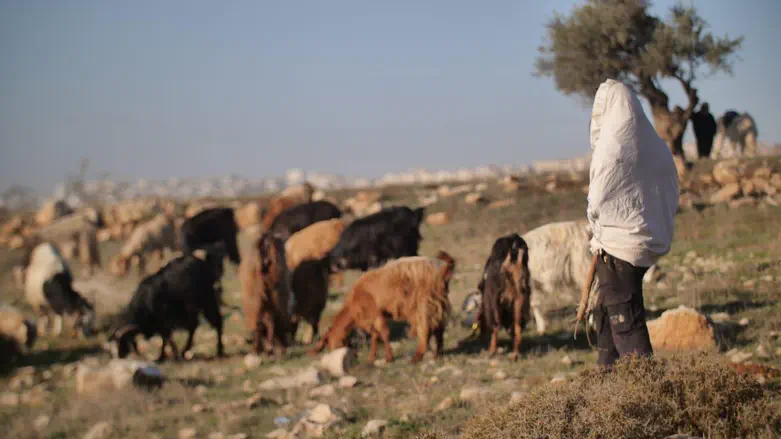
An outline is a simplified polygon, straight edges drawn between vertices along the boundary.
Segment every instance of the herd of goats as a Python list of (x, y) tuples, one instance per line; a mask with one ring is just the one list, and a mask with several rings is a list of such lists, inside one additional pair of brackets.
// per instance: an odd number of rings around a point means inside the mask
[[(370, 338), (369, 360), (374, 362), (380, 338), (384, 344), (385, 360), (392, 361), (389, 320), (407, 322), (409, 335), (418, 338), (413, 362), (423, 359), (433, 335), (436, 355), (442, 351), (443, 335), (452, 312), (448, 296), (456, 261), (443, 249), (433, 257), (418, 256), (425, 207), (392, 206), (353, 220), (328, 200), (311, 201), (311, 195), (303, 203), (280, 195), (272, 199), (263, 214), (263, 222), (251, 245), (240, 253), (237, 241), (239, 230), (235, 208), (210, 207), (184, 220), (178, 228), (178, 243), (182, 253), (142, 280), (110, 330), (109, 344), (113, 356), (123, 358), (139, 351), (136, 341), (138, 334), (148, 338), (159, 335), (163, 341), (158, 361), (164, 361), (168, 345), (175, 359), (183, 357), (193, 346), (193, 339), (201, 314), (217, 332), (217, 356), (224, 356), (221, 277), (225, 258), (238, 267), (247, 340), (256, 354), (282, 355), (294, 341), (301, 320), (310, 326), (312, 336), (303, 344), (314, 344), (311, 354), (348, 345), (354, 330)], [(518, 357), (522, 331), (533, 316), (539, 333), (545, 332), (545, 318), (540, 308), (540, 300), (583, 288), (590, 260), (588, 248), (590, 229), (584, 220), (546, 224), (521, 236), (513, 233), (494, 240), (476, 292), (465, 299), (478, 332), (492, 355), (497, 351), (497, 336), (503, 327), (513, 338), (511, 357)], [(60, 335), (65, 319), (73, 335), (80, 331), (86, 337), (95, 336), (95, 306), (74, 290), (72, 273), (57, 244), (42, 239), (28, 249), (23, 282), (26, 299), (38, 317), (38, 322), (29, 321), (15, 307), (0, 306), (0, 334), (30, 347), (38, 334), (45, 332), (52, 314), (53, 334)], [(318, 326), (328, 297), (329, 283), (344, 270), (359, 270), (363, 272), (351, 287), (329, 329), (318, 337)], [(141, 251), (119, 253), (113, 262), (125, 273), (129, 260)], [(188, 330), (187, 341), (181, 352), (173, 340), (174, 330)], [(125, 246), (138, 247), (131, 236)]]

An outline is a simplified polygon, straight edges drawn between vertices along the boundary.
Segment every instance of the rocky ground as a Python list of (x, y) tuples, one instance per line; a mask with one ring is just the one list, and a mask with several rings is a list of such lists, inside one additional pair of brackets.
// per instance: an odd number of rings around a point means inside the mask
[[(394, 326), (394, 362), (366, 364), (367, 349), (316, 356), (306, 355), (308, 347), (294, 346), (282, 360), (249, 356), (239, 307), (240, 295), (234, 267), (227, 265), (224, 281), (227, 359), (214, 359), (216, 333), (204, 322), (197, 332), (193, 359), (156, 364), (143, 358), (116, 362), (102, 349), (106, 333), (89, 340), (42, 337), (14, 371), (0, 378), (0, 419), (5, 437), (33, 438), (106, 437), (214, 438), (323, 437), (411, 437), (433, 428), (457, 436), (469, 419), (497, 405), (520, 400), (543, 386), (568, 385), (597, 360), (585, 337), (573, 340), (569, 320), (575, 315), (572, 305), (549, 310), (550, 327), (546, 335), (536, 335), (531, 324), (524, 334), (521, 359), (513, 363), (503, 354), (490, 359), (477, 343), (456, 348), (456, 343), (469, 332), (454, 321), (446, 332), (444, 357), (409, 364), (415, 341), (406, 339), (403, 325)], [(751, 364), (779, 368), (781, 359), (781, 209), (741, 182), (741, 191), (757, 199), (751, 203), (702, 203), (682, 211), (676, 219), (676, 240), (671, 253), (660, 261), (660, 271), (645, 285), (649, 320), (684, 305), (707, 317), (702, 325), (718, 340), (715, 354), (726, 363), (740, 364), (760, 382), (781, 410), (780, 379), (772, 369), (751, 369)], [(532, 191), (512, 181), (495, 182), (453, 194), (440, 193), (426, 211), (441, 215), (423, 226), (422, 255), (434, 255), (441, 247), (457, 259), (456, 275), (451, 285), (451, 302), (457, 310), (465, 296), (476, 287), (481, 267), (495, 237), (512, 232), (522, 233), (546, 222), (582, 218), (586, 209), (582, 181), (562, 179), (537, 182), (546, 190)], [(128, 298), (138, 278), (120, 281), (101, 274), (78, 282), (89, 299), (97, 301), (102, 324), (109, 325), (111, 316)], [(2, 300), (23, 308), (25, 303), (10, 271), (21, 255), (5, 250), (0, 260)], [(418, 204), (429, 188), (400, 187), (385, 192), (392, 202)], [(321, 331), (340, 307), (343, 291), (333, 290)], [(690, 171), (689, 179), (713, 173), (712, 164), (702, 163)], [(159, 339), (140, 344), (149, 359), (157, 355)], [(116, 249), (116, 243), (106, 243), (105, 259)], [(349, 286), (357, 274), (349, 272), (345, 284)], [(509, 336), (502, 334), (503, 348), (509, 346)], [(467, 203), (466, 196), (483, 199)], [(177, 335), (181, 347), (185, 334)]]

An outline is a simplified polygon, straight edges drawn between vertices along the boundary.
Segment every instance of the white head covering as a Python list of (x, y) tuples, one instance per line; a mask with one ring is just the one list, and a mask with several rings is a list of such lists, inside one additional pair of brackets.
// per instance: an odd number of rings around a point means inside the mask
[(649, 267), (661, 256), (669, 252), (674, 232), (674, 216), (678, 209), (679, 194), (677, 173), (670, 150), (659, 137), (645, 114), (637, 97), (626, 85), (608, 78), (599, 88), (596, 94), (592, 111), (590, 127), (590, 142), (593, 153), (591, 161), (587, 216), (592, 227), (593, 237), (591, 241), (591, 251), (603, 249), (610, 254), (637, 266)]

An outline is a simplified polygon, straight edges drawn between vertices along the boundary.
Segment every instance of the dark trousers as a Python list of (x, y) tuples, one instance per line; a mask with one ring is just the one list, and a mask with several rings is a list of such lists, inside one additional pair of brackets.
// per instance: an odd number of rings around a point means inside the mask
[(598, 335), (597, 348), (599, 353), (598, 364), (610, 367), (620, 356), (630, 354), (651, 355), (653, 352), (646, 323), (642, 289), (644, 275), (648, 267), (636, 267), (629, 263), (605, 253), (601, 252), (597, 264), (596, 271), (598, 278), (599, 296), (594, 311), (594, 318)]

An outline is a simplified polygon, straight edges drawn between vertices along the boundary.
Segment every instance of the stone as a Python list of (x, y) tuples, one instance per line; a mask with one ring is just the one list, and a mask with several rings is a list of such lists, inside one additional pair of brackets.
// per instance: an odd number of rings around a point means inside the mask
[(760, 344), (755, 350), (757, 357), (764, 359), (770, 358), (770, 355), (765, 346), (766, 345)]
[(737, 351), (728, 356), (730, 357), (729, 358), (732, 363), (743, 363), (749, 360), (753, 357), (753, 354), (748, 352)]
[(341, 377), (346, 375), (348, 370), (356, 364), (357, 360), (356, 352), (350, 348), (342, 347), (343, 348), (336, 349), (322, 356), (319, 363), (320, 367), (334, 377)]
[(327, 424), (334, 421), (339, 419), (339, 417), (332, 409), (328, 404), (319, 404), (313, 408), (308, 418), (310, 421), (321, 424)]
[(322, 397), (326, 397), (334, 395), (336, 392), (336, 387), (332, 384), (327, 384), (311, 389), (309, 394), (311, 398)]
[(507, 373), (501, 370), (499, 370), (493, 375), (493, 379), (498, 381), (505, 380), (507, 377)]
[(468, 194), (465, 198), (465, 203), (473, 205), (486, 203), (489, 201), (482, 193), (476, 192), (475, 192)]
[(96, 367), (81, 363), (76, 372), (76, 389), (78, 393), (86, 393), (95, 391), (118, 390), (132, 383), (140, 387), (159, 387), (164, 379), (161, 371), (154, 364), (141, 361), (118, 359), (113, 359), (104, 367)]
[(88, 430), (83, 439), (108, 439), (113, 436), (114, 430), (113, 425), (109, 422), (103, 421), (96, 424)]
[(266, 438), (273, 439), (283, 439), (288, 438), (288, 434), (287, 430), (281, 428), (275, 430), (271, 432), (266, 435)]
[(647, 322), (648, 329), (653, 349), (661, 351), (711, 351), (717, 349), (717, 335), (713, 325), (706, 316), (693, 309), (681, 305), (678, 308), (666, 311), (658, 318)]
[(489, 362), (489, 366), (494, 367), (498, 367), (500, 363), (501, 362), (497, 359), (494, 359)]
[(343, 388), (351, 388), (355, 386), (357, 384), (358, 380), (356, 377), (352, 376), (344, 376), (339, 379), (338, 383), (338, 387)]
[(361, 437), (368, 437), (381, 434), (386, 428), (388, 424), (387, 420), (373, 419), (368, 421), (361, 433)]
[(744, 173), (738, 160), (734, 159), (729, 160), (723, 160), (716, 163), (713, 169), (713, 177), (716, 182), (723, 186), (729, 184), (736, 183), (740, 180), (740, 176)]
[(710, 198), (710, 204), (716, 204), (723, 203), (732, 199), (740, 193), (741, 191), (740, 185), (737, 183), (729, 183), (724, 186), (713, 194)]
[(570, 356), (566, 354), (565, 355), (560, 362), (566, 366), (571, 367), (574, 363), (574, 362)]
[(268, 398), (264, 397), (259, 393), (257, 393), (247, 399), (244, 404), (248, 409), (252, 409), (256, 408), (260, 406), (267, 406), (272, 404), (277, 405), (281, 405), (282, 401), (276, 399), (280, 396)]
[(515, 205), (516, 203), (515, 199), (506, 199), (494, 201), (488, 204), (487, 209), (491, 210), (500, 209), (511, 206)]
[(191, 407), (191, 411), (194, 413), (200, 413), (205, 411), (206, 409), (206, 407), (204, 405), (200, 404), (195, 404)]
[(36, 430), (40, 431), (41, 430), (45, 429), (49, 424), (51, 419), (48, 415), (40, 415), (34, 420), (33, 424)]
[(555, 385), (567, 383), (567, 377), (564, 375), (559, 374), (555, 376), (551, 379), (550, 383)]
[(515, 403), (519, 402), (523, 399), (524, 395), (524, 393), (519, 391), (515, 391), (511, 393), (510, 403)]
[(200, 396), (204, 396), (208, 391), (208, 389), (205, 385), (201, 384), (201, 385), (196, 386), (195, 390), (196, 394)]
[(253, 370), (258, 368), (262, 363), (262, 359), (260, 356), (253, 354), (249, 354), (244, 357), (243, 361), (244, 367), (248, 370)]
[(450, 218), (447, 212), (438, 212), (430, 214), (426, 217), (426, 223), (430, 225), (435, 226), (445, 225), (450, 222)]
[(454, 406), (456, 401), (453, 397), (448, 397), (441, 401), (440, 403), (435, 409), (436, 412), (448, 410)]
[(18, 393), (9, 392), (5, 392), (0, 395), (0, 406), (11, 407), (19, 405), (20, 401), (20, 397)]
[(178, 433), (178, 439), (192, 439), (197, 437), (197, 430), (191, 427), (189, 428), (180, 429)]
[(750, 322), (748, 318), (743, 318), (739, 321), (739, 325), (743, 327), (744, 327), (748, 326)]
[(298, 388), (308, 386), (316, 386), (322, 383), (322, 379), (321, 374), (316, 368), (310, 367), (300, 371), (296, 375), (273, 378), (266, 380), (259, 385), (259, 390), (280, 390)]
[(757, 206), (757, 199), (747, 196), (745, 196), (740, 198), (733, 200), (729, 202), (729, 207), (732, 209), (736, 209), (740, 208), (744, 206)]
[(459, 399), (462, 401), (474, 401), (483, 398), (490, 392), (486, 389), (480, 388), (463, 388), (459, 395)]

